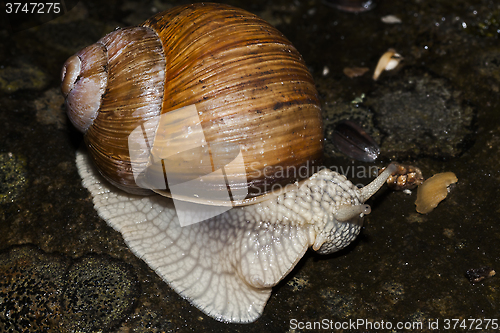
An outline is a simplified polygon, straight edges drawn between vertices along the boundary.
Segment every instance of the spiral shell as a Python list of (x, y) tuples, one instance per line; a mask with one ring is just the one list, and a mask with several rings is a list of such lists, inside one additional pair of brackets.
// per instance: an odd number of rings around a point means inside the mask
[[(70, 97), (66, 99), (71, 120), (85, 133), (85, 141), (93, 159), (102, 174), (113, 184), (131, 193), (144, 192), (135, 184), (130, 155), (152, 175), (163, 175), (162, 164), (152, 163), (151, 151), (135, 151), (129, 140), (130, 133), (141, 127), (158, 152), (165, 152), (175, 133), (183, 135), (189, 130), (185, 124), (170, 122), (160, 124), (159, 116), (181, 108), (194, 106), (206, 141), (200, 143), (186, 135), (181, 145), (173, 150), (180, 153), (187, 146), (202, 146), (210, 151), (217, 147), (218, 159), (223, 161), (230, 160), (235, 154), (230, 148), (236, 146), (241, 149), (244, 167), (235, 167), (225, 172), (232, 178), (246, 180), (232, 185), (233, 189), (248, 189), (250, 198), (271, 191), (273, 184), (286, 185), (300, 178), (295, 170), (307, 165), (309, 170), (320, 159), (322, 152), (322, 124), (317, 94), (312, 77), (299, 53), (281, 33), (258, 17), (243, 10), (220, 4), (192, 4), (155, 15), (140, 27), (120, 29), (109, 34), (93, 45), (77, 54), (83, 64), (87, 53), (91, 53), (92, 63), (98, 64), (92, 75), (103, 77), (92, 91), (104, 90), (98, 110), (86, 118)], [(170, 171), (178, 174), (180, 180), (189, 180), (199, 173), (198, 161), (182, 157), (169, 162)], [(63, 71), (63, 79), (72, 82), (69, 67), (78, 67), (70, 62)], [(76, 90), (63, 83), (63, 91), (69, 97)], [(244, 169), (245, 175), (232, 174)], [(301, 178), (310, 176), (310, 172)]]

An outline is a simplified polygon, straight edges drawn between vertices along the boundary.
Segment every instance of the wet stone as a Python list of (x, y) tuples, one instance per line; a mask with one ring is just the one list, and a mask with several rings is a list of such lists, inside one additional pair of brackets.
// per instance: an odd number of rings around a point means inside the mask
[[(500, 183), (500, 63), (499, 0), (456, 1), (452, 0), (382, 1), (371, 11), (355, 15), (338, 11), (319, 1), (280, 1), (230, 2), (272, 22), (295, 46), (312, 72), (319, 94), (327, 130), (343, 119), (355, 120), (381, 146), (381, 155), (375, 163), (384, 167), (391, 157), (420, 167), (426, 177), (438, 172), (453, 171), (464, 181), (455, 193), (453, 205), (443, 205), (427, 216), (414, 212), (416, 194), (395, 193), (387, 190), (371, 200), (372, 213), (366, 217), (362, 233), (350, 248), (328, 257), (322, 257), (309, 250), (309, 263), (302, 261), (280, 286), (275, 288), (261, 318), (254, 323), (246, 325), (220, 323), (208, 317), (180, 297), (127, 249), (121, 236), (99, 219), (76, 171), (73, 155), (82, 138), (69, 123), (63, 124), (56, 95), (62, 63), (79, 49), (95, 42), (113, 29), (142, 22), (159, 10), (185, 2), (109, 2), (88, 0), (83, 2), (58, 19), (14, 35), (0, 29), (0, 68), (4, 79), (27, 72), (27, 66), (46, 74), (44, 88), (34, 88), (37, 75), (3, 83), (25, 87), (16, 91), (0, 88), (0, 153), (26, 158), (26, 180), (14, 202), (9, 201), (0, 208), (0, 247), (0, 332), (65, 332), (69, 330), (123, 332), (291, 332), (290, 320), (352, 319), (393, 320), (430, 323), (447, 318), (497, 318), (500, 301), (498, 275), (473, 285), (463, 276), (467, 269), (488, 265), (498, 270), (500, 266), (498, 209), (500, 200), (497, 194)], [(65, 288), (71, 260), (62, 269), (54, 269), (57, 260), (66, 260), (61, 256), (50, 256), (37, 250), (14, 259), (6, 255), (7, 245), (35, 242), (42, 248), (80, 256), (91, 249), (137, 264), (141, 291), (138, 306), (114, 327), (69, 322), (88, 319), (89, 315), (77, 317), (75, 304), (85, 298), (73, 288)], [(464, 99), (469, 99), (477, 115), (475, 144), (468, 150), (446, 141), (435, 140), (427, 146), (433, 130), (443, 124), (422, 123), (430, 128), (421, 132), (411, 117), (417, 108), (430, 104), (432, 112), (456, 109), (459, 116), (449, 120), (457, 126), (449, 137), (456, 142), (468, 136)], [(384, 72), (375, 83), (371, 76), (380, 56), (392, 46), (405, 58), (398, 68)], [(354, 78), (346, 77), (342, 69), (353, 66), (370, 68), (369, 72)], [(379, 19), (389, 14), (397, 16), (404, 23), (395, 25), (384, 24)], [(62, 293), (66, 290), (74, 295), (64, 305), (73, 312), (66, 315), (62, 309)], [(343, 160), (332, 162), (332, 150), (325, 149), (328, 165), (352, 164)], [(45, 266), (54, 275), (66, 277), (62, 281), (45, 276), (38, 266)], [(440, 156), (451, 152), (460, 155), (452, 159), (420, 158), (426, 156)], [(403, 161), (409, 153), (420, 154), (415, 160)], [(403, 294), (399, 292), (397, 281), (401, 283)], [(301, 285), (303, 276), (309, 284)]]
[(488, 11), (481, 20), (472, 24), (466, 31), (473, 35), (483, 36), (481, 37), (498, 38), (500, 35), (500, 8), (495, 9), (497, 10)]
[(348, 318), (352, 313), (355, 306), (355, 300), (353, 296), (349, 295), (333, 290), (333, 288), (329, 288), (321, 293), (321, 296), (324, 300), (330, 314), (333, 316), (340, 318)]
[(22, 193), (26, 186), (26, 162), (25, 158), (13, 153), (0, 153), (0, 204), (12, 202)]
[(32, 89), (39, 90), (43, 88), (47, 85), (49, 78), (42, 70), (31, 64), (20, 64), (19, 66), (5, 67), (0, 68), (0, 92), (13, 93), (21, 89)]
[(388, 301), (393, 304), (395, 304), (400, 300), (404, 299), (404, 286), (400, 283), (392, 281), (388, 281), (383, 284), (382, 288)]
[(381, 155), (402, 159), (420, 157), (447, 158), (459, 156), (469, 148), (472, 142), (474, 109), (462, 100), (460, 91), (456, 91), (445, 79), (434, 77), (427, 73), (420, 73), (412, 69), (406, 69), (399, 79), (388, 80), (367, 98), (366, 104), (369, 108), (374, 110), (377, 127), (384, 135), (381, 146)]
[(62, 107), (64, 103), (64, 99), (60, 92), (60, 87), (47, 90), (42, 96), (34, 101), (34, 103), (36, 110), (36, 115), (37, 121), (44, 125), (55, 125), (59, 129), (64, 129), (66, 125), (67, 121), (67, 117), (64, 108)]
[(63, 256), (46, 254), (34, 246), (22, 246), (11, 248), (7, 251), (0, 254), (0, 307), (0, 332), (49, 332), (57, 328), (63, 316), (60, 305), (61, 292), (64, 282), (62, 277), (69, 263)]
[(138, 294), (137, 279), (130, 267), (117, 260), (102, 255), (90, 255), (73, 261), (61, 254), (48, 254), (33, 245), (23, 245), (10, 248), (0, 254), (0, 325), (0, 332), (109, 332), (118, 327), (131, 312)]
[(67, 285), (62, 296), (62, 308), (65, 314), (66, 325), (71, 332), (92, 332), (98, 330), (107, 331), (116, 326), (131, 312), (138, 293), (137, 279), (128, 267), (122, 263), (107, 257), (91, 255), (74, 262), (66, 276)]
[(140, 308), (135, 311), (135, 313), (116, 331), (121, 332), (143, 332), (154, 333), (173, 332), (179, 329), (174, 324), (171, 319), (170, 319), (160, 312), (151, 309), (147, 307), (148, 303), (145, 307)]
[(499, 87), (500, 83), (500, 48), (495, 48), (493, 49), (489, 49), (478, 53), (474, 66), (477, 73), (487, 80), (489, 84), (494, 92), (498, 93), (500, 89)]

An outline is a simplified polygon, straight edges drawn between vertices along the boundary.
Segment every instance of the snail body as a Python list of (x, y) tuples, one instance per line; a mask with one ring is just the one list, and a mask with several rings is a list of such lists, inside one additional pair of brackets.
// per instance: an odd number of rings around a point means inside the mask
[[(170, 286), (205, 313), (221, 321), (234, 322), (252, 322), (260, 316), (273, 286), (289, 273), (309, 247), (321, 253), (331, 253), (347, 246), (360, 232), (363, 216), (371, 211), (364, 202), (381, 187), (394, 168), (392, 164), (366, 187), (359, 189), (343, 176), (326, 169), (313, 173), (322, 153), (322, 126), (319, 102), (312, 78), (298, 52), (284, 36), (266, 22), (243, 10), (220, 4), (192, 4), (154, 15), (141, 26), (116, 30), (68, 59), (63, 68), (62, 87), (70, 120), (83, 133), (87, 152), (77, 152), (77, 166), (85, 187), (89, 189), (99, 215), (120, 232), (133, 252), (148, 263)], [(195, 190), (176, 197), (178, 185), (197, 184), (183, 187)], [(290, 172), (305, 167), (308, 173)], [(203, 195), (196, 188), (207, 185)], [(194, 202), (196, 206), (181, 206), (185, 202)], [(228, 200), (218, 193), (230, 193)], [(215, 206), (215, 213), (204, 214)], [(190, 222), (181, 226), (186, 216)]]

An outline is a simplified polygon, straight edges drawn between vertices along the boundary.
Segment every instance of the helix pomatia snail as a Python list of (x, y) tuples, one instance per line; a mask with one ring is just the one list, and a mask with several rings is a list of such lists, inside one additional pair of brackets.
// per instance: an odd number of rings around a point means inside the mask
[[(84, 183), (91, 193), (99, 215), (120, 232), (133, 252), (144, 260), (175, 290), (208, 315), (226, 322), (251, 322), (260, 316), (273, 286), (289, 273), (310, 246), (319, 253), (331, 253), (348, 245), (359, 233), (363, 217), (371, 208), (363, 203), (381, 187), (394, 168), (390, 167), (366, 187), (359, 189), (338, 173), (324, 169), (297, 184), (297, 176), (283, 177), (288, 171), (305, 166), (311, 167), (321, 156), (323, 136), (319, 102), (312, 78), (298, 52), (284, 36), (266, 22), (243, 10), (220, 4), (196, 4), (180, 7), (155, 15), (139, 27), (116, 30), (68, 59), (62, 71), (62, 91), (65, 96), (69, 118), (77, 128), (85, 133), (85, 141), (89, 154), (77, 153), (77, 164)], [(205, 221), (181, 227), (171, 199), (155, 194), (145, 187), (174, 198), (170, 177), (180, 182), (192, 180), (201, 170), (213, 172), (204, 182), (217, 199), (186, 195), (180, 199), (215, 206), (226, 204), (215, 193), (231, 191), (229, 205), (234, 207)], [(168, 177), (164, 188), (147, 185), (159, 175)], [(224, 169), (222, 185), (216, 181), (218, 169)], [(282, 192), (271, 192), (274, 185), (287, 186)], [(117, 190), (101, 179), (99, 173), (112, 184), (126, 191)], [(140, 134), (138, 143), (132, 140), (134, 129)], [(162, 116), (176, 115), (166, 120)], [(238, 195), (244, 189), (245, 197)], [(97, 166), (97, 173), (90, 160)]]

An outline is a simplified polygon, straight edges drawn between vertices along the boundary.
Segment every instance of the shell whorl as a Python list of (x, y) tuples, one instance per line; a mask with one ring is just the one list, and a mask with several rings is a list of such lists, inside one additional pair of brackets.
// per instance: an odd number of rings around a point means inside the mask
[[(156, 130), (156, 120), (161, 113), (161, 108), (164, 89), (165, 71), (165, 59), (163, 53), (162, 46), (153, 30), (145, 27), (135, 27), (116, 30), (102, 38), (98, 43), (103, 44), (107, 50), (108, 64), (108, 85), (103, 96), (99, 113), (92, 125), (85, 134), (85, 141), (93, 159), (102, 175), (114, 185), (129, 192), (136, 193), (143, 193), (148, 191), (137, 186), (133, 177), (128, 140), (130, 133), (136, 128), (146, 123), (144, 132), (151, 136)], [(147, 155), (144, 151), (143, 162), (147, 163)]]
[(108, 76), (107, 69), (107, 56), (105, 47), (102, 44), (96, 43), (81, 50), (66, 61), (63, 67), (61, 75), (61, 89), (64, 96), (69, 119), (78, 130), (84, 133), (92, 124), (98, 113), (99, 108), (101, 104), (101, 98), (106, 88)]

